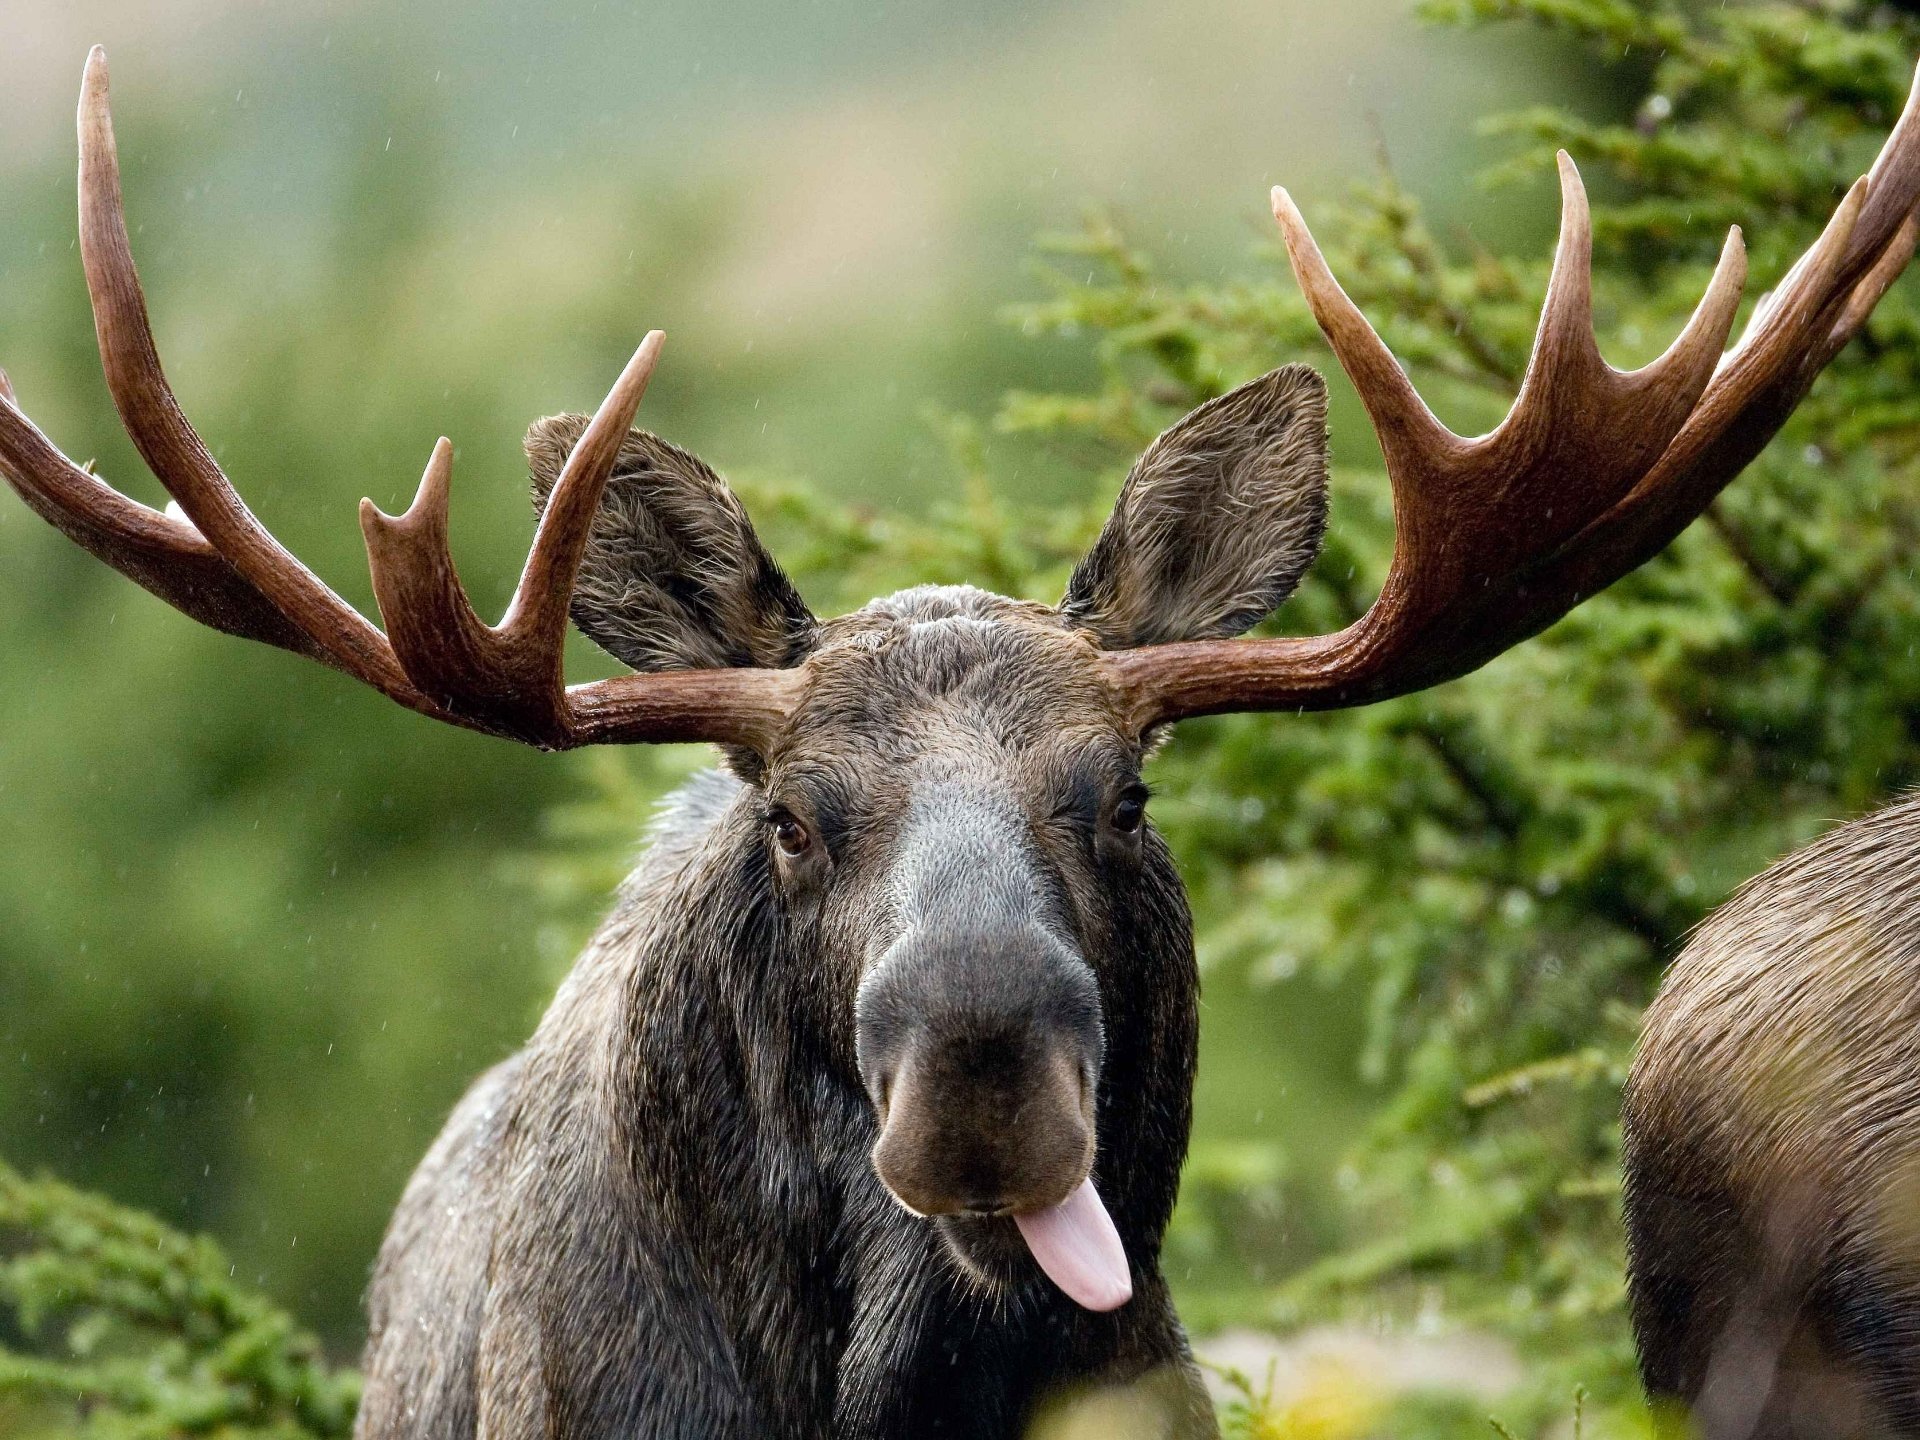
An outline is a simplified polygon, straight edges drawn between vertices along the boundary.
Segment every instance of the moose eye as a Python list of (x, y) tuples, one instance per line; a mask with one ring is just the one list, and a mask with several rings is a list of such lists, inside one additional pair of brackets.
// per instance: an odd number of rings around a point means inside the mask
[(810, 833), (804, 825), (788, 812), (779, 811), (769, 817), (775, 840), (781, 852), (789, 858), (797, 858), (806, 852), (812, 843)]
[(1111, 822), (1114, 828), (1121, 833), (1130, 834), (1138, 831), (1143, 823), (1148, 795), (1144, 788), (1135, 786), (1124, 793), (1114, 807)]

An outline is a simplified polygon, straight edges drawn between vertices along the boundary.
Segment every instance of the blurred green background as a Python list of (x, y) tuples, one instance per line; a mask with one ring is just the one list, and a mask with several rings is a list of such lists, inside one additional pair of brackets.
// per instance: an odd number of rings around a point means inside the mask
[[(251, 503), (285, 542), (359, 605), (371, 606), (352, 502), (403, 503), (438, 433), (459, 446), (456, 548), (481, 608), (503, 601), (529, 536), (517, 437), (534, 415), (593, 405), (640, 332), (664, 326), (670, 347), (642, 419), (735, 476), (804, 477), (833, 496), (916, 512), (957, 485), (926, 409), (984, 410), (1008, 387), (1065, 388), (1092, 375), (1086, 347), (1026, 339), (997, 312), (1036, 289), (1026, 266), (1033, 236), (1108, 201), (1190, 275), (1218, 275), (1264, 235), (1267, 187), (1324, 194), (1384, 144), (1444, 213), (1467, 215), (1468, 117), (1490, 92), (1551, 97), (1578, 78), (1520, 37), (1492, 46), (1421, 32), (1397, 1), (1161, 4), (727, 3), (694, 5), (8, 3), (1, 5), (0, 357), (40, 425), (139, 497), (159, 493), (119, 434), (98, 375), (73, 240), (71, 110), (87, 45), (108, 46), (128, 207), (162, 350), (183, 401)], [(464, 1083), (526, 1036), (604, 895), (548, 896), (515, 859), (543, 849), (542, 814), (580, 790), (596, 756), (540, 756), (424, 723), (317, 667), (199, 630), (71, 547), (8, 497), (0, 524), (0, 1153), (218, 1235), (264, 1287), (349, 1352), (368, 1263), (401, 1185)], [(1303, 980), (1259, 991), (1225, 980), (1208, 990), (1200, 1134), (1279, 1139), (1320, 1197), (1358, 1114), (1355, 1007)], [(1064, 455), (1004, 438), (993, 471), (1028, 499), (1087, 495), (1098, 482)], [(631, 757), (640, 793), (696, 757)]]
[[(87, 44), (110, 47), (127, 201), (162, 348), (184, 403), (259, 514), (348, 598), (371, 609), (352, 502), (404, 503), (437, 434), (457, 441), (455, 549), (482, 610), (502, 605), (531, 533), (518, 438), (534, 415), (592, 406), (647, 327), (671, 334), (642, 419), (728, 473), (816, 608), (828, 614), (907, 581), (940, 579), (1053, 598), (1141, 446), (1186, 409), (1283, 360), (1328, 358), (1271, 239), (1267, 186), (1293, 188), (1342, 279), (1448, 423), (1473, 434), (1499, 421), (1522, 375), (1553, 236), (1552, 149), (1570, 149), (1593, 192), (1597, 333), (1609, 359), (1643, 363), (1680, 328), (1729, 223), (1745, 227), (1757, 294), (1811, 241), (1907, 96), (1920, 18), (1873, 0), (1423, 0), (1424, 26), (1396, 0), (1290, 3), (698, 6), (0, 4), (0, 360), (49, 434), (137, 495), (157, 500), (102, 391), (73, 241), (71, 108)], [(1433, 692), (1346, 714), (1192, 721), (1153, 762), (1154, 806), (1193, 893), (1205, 987), (1195, 1141), (1164, 1259), (1188, 1325), (1244, 1376), (1228, 1433), (1291, 1438), (1484, 1436), (1489, 1406), (1514, 1435), (1564, 1436), (1581, 1386), (1588, 1434), (1644, 1434), (1621, 1280), (1617, 1100), (1640, 1009), (1693, 924), (1768, 860), (1920, 779), (1920, 313), (1899, 284), (1772, 447), (1669, 552), (1484, 671)], [(312, 664), (196, 629), (0, 499), (0, 1163), (53, 1174), (219, 1240), (233, 1260), (0, 1165), (0, 1403), (0, 1431), (91, 1437), (342, 1433), (354, 1381), (320, 1368), (266, 1295), (351, 1362), (368, 1262), (403, 1182), (468, 1078), (521, 1043), (613, 891), (657, 796), (709, 757), (695, 748), (542, 756), (426, 723)], [(1330, 631), (1364, 607), (1383, 573), (1392, 530), (1379, 455), (1350, 391), (1335, 377), (1332, 536), (1278, 628)], [(578, 644), (575, 678), (607, 672)]]

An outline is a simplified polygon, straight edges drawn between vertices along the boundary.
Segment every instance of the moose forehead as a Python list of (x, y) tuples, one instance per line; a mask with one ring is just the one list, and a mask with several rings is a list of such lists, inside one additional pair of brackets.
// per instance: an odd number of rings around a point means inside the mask
[(1049, 607), (994, 595), (968, 586), (926, 586), (899, 592), (822, 626), (819, 642), (806, 663), (807, 688), (770, 760), (775, 776), (854, 764), (879, 766), (885, 772), (954, 770), (1090, 758), (1105, 768), (1137, 760), (1137, 747), (1124, 730), (1122, 698), (1095, 643)]

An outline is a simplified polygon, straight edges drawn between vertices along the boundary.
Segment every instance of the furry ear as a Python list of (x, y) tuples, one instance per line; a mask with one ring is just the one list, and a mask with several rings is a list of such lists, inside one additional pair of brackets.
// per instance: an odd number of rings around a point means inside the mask
[[(786, 575), (761, 546), (743, 507), (721, 478), (697, 458), (647, 432), (634, 430), (623, 441), (581, 564), (571, 604), (571, 617), (582, 632), (624, 663), (640, 671), (733, 667), (784, 668), (801, 662), (813, 643), (817, 623)], [(536, 513), (542, 513), (554, 483), (589, 421), (585, 415), (565, 414), (536, 421), (525, 437)]]
[(1239, 634), (1261, 620), (1290, 595), (1321, 547), (1327, 517), (1326, 384), (1314, 370), (1298, 364), (1279, 368), (1197, 408), (1158, 437), (1137, 461), (1102, 532), (1071, 577), (1060, 611), (1109, 650)]

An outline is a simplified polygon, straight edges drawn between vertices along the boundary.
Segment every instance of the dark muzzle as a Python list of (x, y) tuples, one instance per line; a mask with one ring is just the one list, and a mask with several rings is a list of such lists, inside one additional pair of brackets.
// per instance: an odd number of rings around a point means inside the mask
[(1060, 1203), (1084, 1180), (1093, 1161), (1095, 1099), (1102, 1049), (1098, 991), (1089, 967), (1040, 925), (1024, 923), (986, 932), (941, 936), (911, 933), (890, 949), (860, 992), (857, 1031), (861, 1072), (882, 1124), (872, 1160), (882, 1181), (903, 1204), (923, 1215), (1034, 1211)]

